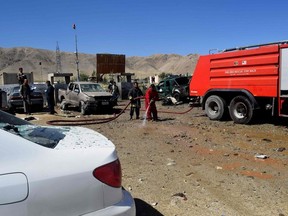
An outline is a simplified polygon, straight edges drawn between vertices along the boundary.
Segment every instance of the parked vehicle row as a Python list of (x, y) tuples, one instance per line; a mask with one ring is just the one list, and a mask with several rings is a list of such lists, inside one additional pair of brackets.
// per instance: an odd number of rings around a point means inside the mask
[[(18, 109), (23, 109), (23, 99), (21, 98), (20, 91), (20, 86), (15, 86), (17, 87), (13, 87), (9, 94), (7, 95), (8, 99), (8, 106), (10, 110), (15, 111)], [(35, 88), (32, 88), (31, 95), (31, 109), (34, 110), (38, 111), (42, 111), (44, 106), (44, 99), (43, 94), (39, 91), (35, 90)]]

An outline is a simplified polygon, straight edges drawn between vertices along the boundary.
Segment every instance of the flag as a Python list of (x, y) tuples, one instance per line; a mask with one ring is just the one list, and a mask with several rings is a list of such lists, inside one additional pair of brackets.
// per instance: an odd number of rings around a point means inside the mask
[(76, 25), (74, 23), (73, 25), (73, 29), (76, 29)]

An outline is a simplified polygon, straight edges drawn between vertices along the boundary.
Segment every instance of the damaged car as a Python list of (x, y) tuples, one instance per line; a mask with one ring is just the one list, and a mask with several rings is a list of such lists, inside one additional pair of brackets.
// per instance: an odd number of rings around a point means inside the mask
[(2, 140), (0, 144), (1, 153), (0, 162), (0, 215), (19, 216), (92, 216), (104, 215), (115, 216), (135, 216), (136, 212), (134, 199), (121, 185), (122, 178), (121, 167), (114, 144), (104, 136), (94, 130), (81, 127), (70, 127), (44, 126), (34, 125), (24, 120), (18, 118), (10, 114), (0, 111), (0, 135)]
[(78, 107), (80, 112), (84, 115), (92, 113), (96, 113), (97, 111), (104, 110), (110, 110), (117, 104), (117, 100), (115, 100), (111, 93), (104, 90), (99, 83), (87, 82), (72, 82), (68, 84), (66, 91), (63, 89), (59, 89), (58, 94), (58, 100), (60, 101), (61, 105), (60, 105), (62, 110), (66, 110), (70, 106)]

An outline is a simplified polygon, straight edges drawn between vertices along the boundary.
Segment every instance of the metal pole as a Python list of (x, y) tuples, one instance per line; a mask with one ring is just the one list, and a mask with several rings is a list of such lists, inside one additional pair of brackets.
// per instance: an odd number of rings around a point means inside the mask
[(43, 73), (42, 62), (39, 62), (41, 73), (41, 80), (43, 83)]
[(76, 59), (76, 63), (77, 77), (77, 81), (80, 81), (80, 78), (79, 65), (78, 50), (77, 41), (76, 27), (74, 23), (73, 28), (75, 31), (75, 41), (76, 53), (75, 51)]

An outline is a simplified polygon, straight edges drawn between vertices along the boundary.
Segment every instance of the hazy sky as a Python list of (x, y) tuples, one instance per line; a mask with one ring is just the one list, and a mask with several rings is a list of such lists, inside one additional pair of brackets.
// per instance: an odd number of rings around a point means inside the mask
[[(77, 38), (78, 52), (93, 54), (100, 53), (123, 54), (127, 56), (147, 56), (155, 54), (178, 54), (182, 55), (195, 54), (208, 54), (210, 49), (217, 49), (221, 50), (234, 47), (279, 41), (288, 39), (288, 30), (287, 25), (288, 17), (287, 8), (288, 0), (271, 1), (267, 0), (164, 0), (52, 0), (9, 0), (1, 2), (0, 25), (0, 47), (4, 48), (21, 47), (28, 47), (52, 50), (56, 50), (57, 41), (61, 51), (75, 52), (75, 35)], [(75, 22), (76, 29), (71, 28)]]

